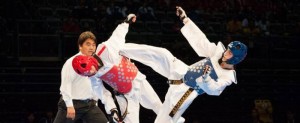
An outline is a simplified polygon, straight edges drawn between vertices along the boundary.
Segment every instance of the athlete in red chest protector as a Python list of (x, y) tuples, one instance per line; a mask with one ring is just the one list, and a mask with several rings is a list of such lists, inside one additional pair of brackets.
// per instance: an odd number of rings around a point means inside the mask
[[(133, 14), (129, 14), (123, 23), (119, 24), (112, 34), (110, 38), (106, 41), (98, 45), (95, 53), (98, 58), (99, 63), (102, 63), (100, 68), (94, 76), (90, 77), (92, 80), (92, 85), (94, 90), (102, 102), (105, 106), (106, 113), (113, 117), (114, 122), (139, 123), (139, 115), (140, 105), (148, 109), (153, 110), (157, 115), (162, 104), (160, 99), (152, 87), (146, 79), (146, 76), (139, 72), (136, 66), (127, 58), (119, 54), (120, 50), (124, 47), (125, 43), (125, 37), (128, 31), (129, 24), (136, 22), (136, 16)], [(115, 105), (117, 103), (112, 103), (111, 99), (106, 99), (110, 93), (106, 93), (102, 82), (106, 83), (114, 89), (120, 95), (116, 95), (116, 99), (127, 98), (117, 102), (119, 106)], [(120, 114), (127, 117), (120, 117), (120, 115), (113, 115), (115, 114)]]

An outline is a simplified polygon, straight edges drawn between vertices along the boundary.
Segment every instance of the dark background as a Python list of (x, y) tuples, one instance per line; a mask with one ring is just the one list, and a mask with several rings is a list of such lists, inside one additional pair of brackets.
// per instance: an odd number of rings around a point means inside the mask
[[(239, 40), (248, 45), (248, 54), (245, 60), (236, 66), (238, 84), (234, 84), (226, 88), (220, 96), (209, 96), (205, 94), (197, 97), (185, 113), (186, 123), (253, 123), (259, 109), (255, 108), (255, 100), (269, 100), (272, 105), (262, 110), (272, 109), (272, 111), (263, 111), (276, 123), (286, 123), (288, 111), (295, 117), (299, 116), (299, 89), (300, 85), (297, 78), (300, 74), (298, 49), (300, 24), (300, 1), (294, 0), (200, 0), (169, 1), (165, 0), (117, 0), (113, 1), (103, 0), (0, 0), (0, 56), (1, 60), (0, 71), (0, 123), (25, 123), (30, 113), (34, 115), (36, 122), (42, 123), (41, 119), (46, 116), (46, 112), (55, 115), (57, 108), (57, 103), (60, 96), (59, 92), (60, 82), (60, 70), (66, 59), (78, 52), (77, 47), (77, 39), (81, 31), (91, 30), (96, 34), (99, 43), (106, 40), (117, 25), (125, 18), (128, 13), (135, 13), (138, 17), (138, 21), (130, 26), (129, 32), (126, 38), (128, 42), (153, 45), (167, 48), (177, 57), (186, 63), (191, 64), (201, 59), (196, 54), (179, 31), (182, 24), (175, 14), (175, 5), (181, 5), (189, 16), (201, 29), (212, 43), (221, 41), (226, 45), (233, 40)], [(163, 101), (168, 88), (167, 79), (157, 74), (148, 67), (135, 62), (142, 73), (146, 74), (149, 81)], [(150, 123), (154, 121), (156, 115), (151, 111), (141, 107), (140, 116), (141, 123)], [(238, 24), (230, 27), (241, 27), (236, 30), (230, 30), (227, 25), (236, 19)], [(250, 24), (241, 26), (241, 22), (248, 22)]]

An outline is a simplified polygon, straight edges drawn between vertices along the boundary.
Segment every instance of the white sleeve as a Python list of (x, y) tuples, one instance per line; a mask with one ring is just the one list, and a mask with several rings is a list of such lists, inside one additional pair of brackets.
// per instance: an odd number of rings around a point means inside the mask
[(197, 84), (202, 88), (200, 89), (203, 89), (208, 95), (212, 95), (219, 96), (223, 91), (226, 87), (232, 84), (232, 81), (229, 79), (220, 78), (216, 81), (209, 76), (205, 78), (204, 79), (201, 75), (200, 77), (196, 79)]
[(104, 43), (108, 44), (106, 45), (112, 47), (115, 51), (119, 51), (121, 47), (122, 48), (124, 46), (125, 42), (125, 38), (128, 31), (129, 25), (128, 23), (122, 23), (120, 24), (119, 24), (115, 30), (113, 32), (110, 38)]
[(63, 99), (65, 102), (67, 107), (73, 107), (72, 94), (72, 82), (73, 82), (76, 75), (75, 71), (74, 71), (72, 66), (71, 64), (72, 58), (71, 58), (67, 60), (63, 66), (61, 73), (61, 82), (60, 91), (62, 95)]
[(152, 68), (153, 70), (169, 79), (177, 80), (182, 78), (186, 72), (188, 68), (188, 66), (180, 60), (178, 59), (170, 53), (167, 49), (163, 48), (146, 45), (129, 43), (126, 43), (124, 47), (121, 49), (120, 54), (125, 56), (131, 59), (135, 60)]
[(189, 20), (181, 29), (181, 31), (184, 36), (187, 40), (191, 46), (198, 55), (198, 56), (203, 57), (210, 57), (214, 55), (214, 50), (216, 49), (216, 45), (215, 43), (211, 43), (207, 38), (205, 34), (201, 31), (193, 21), (189, 19)]
[(114, 108), (116, 108), (116, 106), (113, 100), (112, 95), (104, 86), (102, 81), (100, 80), (102, 79), (98, 79), (95, 77), (91, 77), (92, 86), (93, 90), (98, 98), (99, 98), (102, 103), (103, 104), (107, 114), (108, 114), (112, 113), (109, 111)]

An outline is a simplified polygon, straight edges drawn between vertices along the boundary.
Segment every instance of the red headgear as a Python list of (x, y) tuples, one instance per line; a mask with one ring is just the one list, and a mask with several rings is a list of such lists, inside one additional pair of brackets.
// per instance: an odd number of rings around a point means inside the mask
[(97, 72), (93, 73), (90, 73), (90, 71), (92, 68), (93, 65), (97, 71), (99, 69), (99, 65), (97, 60), (93, 57), (91, 56), (81, 55), (77, 55), (79, 56), (75, 56), (72, 62), (73, 69), (80, 75), (85, 76), (89, 76), (89, 77), (94, 75)]

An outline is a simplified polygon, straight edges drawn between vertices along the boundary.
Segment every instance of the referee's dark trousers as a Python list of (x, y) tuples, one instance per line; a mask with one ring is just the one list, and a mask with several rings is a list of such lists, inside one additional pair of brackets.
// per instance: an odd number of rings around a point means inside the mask
[(76, 123), (76, 121), (80, 119), (86, 123), (107, 123), (108, 121), (105, 115), (97, 105), (97, 101), (93, 100), (73, 100), (73, 104), (75, 109), (75, 119), (73, 120), (69, 118), (66, 118), (67, 112), (67, 108), (65, 103), (63, 99), (61, 97), (58, 103), (58, 111), (56, 115), (55, 119), (53, 123)]

